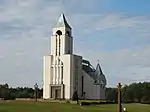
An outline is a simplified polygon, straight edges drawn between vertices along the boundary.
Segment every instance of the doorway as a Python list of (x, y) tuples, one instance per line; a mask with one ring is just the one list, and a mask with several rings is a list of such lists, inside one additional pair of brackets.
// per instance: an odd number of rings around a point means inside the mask
[(61, 89), (56, 89), (55, 92), (55, 99), (60, 99), (61, 97)]

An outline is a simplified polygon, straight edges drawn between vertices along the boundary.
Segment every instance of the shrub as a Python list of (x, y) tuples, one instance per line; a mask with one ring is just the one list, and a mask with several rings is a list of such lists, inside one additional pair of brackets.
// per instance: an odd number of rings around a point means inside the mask
[(76, 90), (73, 94), (72, 99), (74, 101), (78, 101), (79, 100), (77, 91)]
[(148, 101), (142, 101), (141, 104), (150, 104), (150, 100)]
[(134, 102), (130, 100), (127, 100), (123, 101), (123, 103), (132, 103)]
[(70, 104), (70, 101), (68, 100), (66, 100), (66, 104)]
[(92, 103), (88, 102), (80, 102), (80, 105), (90, 105)]

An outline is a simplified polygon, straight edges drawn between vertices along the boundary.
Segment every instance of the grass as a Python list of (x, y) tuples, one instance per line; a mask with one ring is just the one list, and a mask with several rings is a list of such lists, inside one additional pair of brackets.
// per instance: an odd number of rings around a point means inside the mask
[[(1, 101), (0, 104), (0, 112), (61, 112), (59, 111), (64, 112), (117, 112), (117, 105), (115, 104), (107, 105), (91, 106), (81, 106), (73, 104), (62, 104), (54, 102), (42, 102), (26, 101)], [(128, 112), (150, 112), (150, 105), (138, 104), (124, 104), (126, 105), (122, 105), (127, 108)]]

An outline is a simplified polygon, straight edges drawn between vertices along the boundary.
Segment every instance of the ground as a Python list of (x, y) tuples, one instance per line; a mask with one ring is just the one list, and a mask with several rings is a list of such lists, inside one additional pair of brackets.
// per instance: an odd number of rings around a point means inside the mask
[[(27, 101), (0, 101), (0, 112), (61, 112), (59, 111), (64, 112), (117, 112), (117, 105), (113, 104), (114, 105), (107, 105), (91, 106), (81, 106), (74, 104), (62, 104), (58, 103), (44, 102)], [(150, 112), (150, 105), (138, 104), (125, 104), (127, 105), (123, 105), (128, 109), (128, 112)]]

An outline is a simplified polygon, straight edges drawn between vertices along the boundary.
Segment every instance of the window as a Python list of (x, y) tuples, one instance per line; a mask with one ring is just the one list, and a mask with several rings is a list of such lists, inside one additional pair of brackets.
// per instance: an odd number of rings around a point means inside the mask
[(59, 29), (56, 33), (56, 35), (60, 35), (58, 36), (62, 35), (62, 33)]
[(59, 29), (56, 33), (56, 56), (59, 55), (60, 55), (60, 50), (61, 42), (60, 37), (62, 34), (62, 33)]
[(70, 50), (68, 50), (68, 54), (70, 54)]
[(68, 32), (67, 30), (66, 35), (70, 37), (71, 36), (69, 30)]
[(59, 38), (59, 56), (60, 54), (60, 47), (61, 41), (59, 36)]
[(62, 66), (61, 77), (62, 81), (61, 84), (63, 84), (63, 68)]
[(84, 85), (83, 87), (84, 83), (84, 77), (82, 75), (82, 95), (83, 97)]
[(56, 57), (57, 55), (57, 35), (56, 37)]

